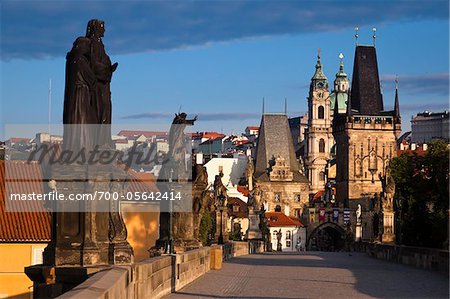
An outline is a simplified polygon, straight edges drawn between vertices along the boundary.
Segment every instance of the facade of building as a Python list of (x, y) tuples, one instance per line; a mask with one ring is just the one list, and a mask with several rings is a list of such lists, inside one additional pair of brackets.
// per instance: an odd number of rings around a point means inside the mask
[(263, 204), (267, 212), (272, 212), (279, 211), (289, 216), (298, 216), (302, 214), (304, 206), (308, 204), (309, 188), (309, 183), (306, 177), (301, 173), (298, 161), (296, 159), (295, 153), (287, 117), (285, 114), (263, 114), (260, 129), (260, 133), (256, 149), (256, 153), (254, 177), (256, 182), (256, 186), (261, 194), (261, 204)]
[(297, 217), (288, 216), (281, 212), (266, 212), (265, 215), (269, 229), (270, 241), (272, 245), (272, 250), (277, 250), (278, 236), (281, 232), (281, 237), (279, 241), (281, 245), (281, 251), (288, 252), (297, 251), (296, 245), (299, 240), (302, 244), (303, 249), (306, 241), (306, 230), (303, 224), (299, 221)]
[(396, 141), (401, 132), (401, 122), (398, 99), (398, 93), (396, 89), (394, 111), (384, 111), (383, 101), (380, 86), (375, 46), (356, 46), (351, 93), (346, 113), (339, 113), (339, 109), (335, 105), (333, 124), (333, 134), (336, 141), (337, 159), (336, 181), (337, 201), (355, 210), (358, 204), (362, 204), (363, 222), (367, 219), (367, 229), (365, 235), (363, 231), (363, 238), (370, 238), (370, 228), (371, 224), (368, 218), (370, 198), (382, 191), (382, 185), (379, 176), (384, 176), (386, 167), (391, 159), (396, 156), (397, 145)]
[(222, 179), (222, 183), (227, 189), (227, 195), (230, 197), (234, 197), (247, 202), (247, 197), (237, 190), (240, 179), (245, 176), (245, 171), (247, 163), (247, 157), (243, 155), (237, 155), (232, 158), (213, 158), (206, 163), (205, 164), (206, 169), (208, 176), (208, 185), (213, 186), (216, 175), (223, 174)]
[(450, 131), (449, 122), (449, 111), (446, 111), (437, 113), (433, 113), (426, 111), (422, 113), (419, 113), (411, 119), (411, 142), (418, 143), (425, 143), (430, 141), (433, 139), (440, 139), (449, 140), (449, 129)]
[[(30, 193), (42, 194), (43, 190), (41, 166), (37, 163), (27, 163), (20, 161), (0, 161), (0, 254), (1, 258), (0, 269), (0, 298), (12, 297), (17, 298), (31, 298), (33, 282), (27, 276), (24, 272), (24, 267), (42, 263), (42, 255), (43, 251), (51, 237), (51, 217), (49, 213), (45, 211), (42, 201), (23, 201), (15, 203), (26, 211), (36, 211), (34, 212), (9, 212), (7, 208), (7, 199), (9, 192), (14, 193)], [(30, 180), (25, 183), (6, 182), (6, 173), (15, 173), (19, 177), (24, 177)], [(8, 163), (8, 172), (5, 169), (5, 163)]]

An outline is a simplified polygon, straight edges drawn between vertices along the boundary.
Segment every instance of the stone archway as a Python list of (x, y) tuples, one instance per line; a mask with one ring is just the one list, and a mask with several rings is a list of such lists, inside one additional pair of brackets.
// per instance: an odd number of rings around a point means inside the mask
[(340, 251), (345, 249), (345, 231), (343, 227), (333, 222), (325, 222), (314, 229), (309, 236), (307, 242), (306, 246), (307, 250), (326, 251)]

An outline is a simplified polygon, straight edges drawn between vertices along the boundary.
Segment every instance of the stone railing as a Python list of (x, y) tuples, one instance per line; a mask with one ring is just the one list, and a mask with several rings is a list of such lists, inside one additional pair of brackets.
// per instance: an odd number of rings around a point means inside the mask
[(62, 295), (60, 298), (68, 299), (83, 298), (115, 298), (119, 299), (126, 298), (160, 298), (182, 288), (210, 270), (210, 247), (203, 248), (171, 256), (163, 256), (149, 259), (128, 267), (121, 267), (117, 266), (97, 273), (70, 291)]
[(264, 251), (264, 246), (262, 241), (231, 241), (222, 245), (222, 249), (223, 251), (222, 255), (224, 261), (229, 260), (234, 257), (250, 254), (260, 253)]
[(437, 271), (445, 274), (449, 274), (449, 251), (430, 248), (416, 247), (394, 245), (370, 243), (366, 242), (362, 242), (358, 243), (355, 243), (355, 249), (361, 252), (365, 252), (371, 256), (376, 258), (416, 267), (424, 269)]

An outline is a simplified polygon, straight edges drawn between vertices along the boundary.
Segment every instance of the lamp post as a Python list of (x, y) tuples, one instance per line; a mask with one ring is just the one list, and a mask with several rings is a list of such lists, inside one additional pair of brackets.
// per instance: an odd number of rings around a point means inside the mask
[(220, 233), (218, 239), (218, 244), (224, 244), (223, 233), (223, 212), (224, 208), (225, 208), (223, 204), (224, 197), (221, 193), (220, 195), (218, 195), (219, 202), (220, 220)]

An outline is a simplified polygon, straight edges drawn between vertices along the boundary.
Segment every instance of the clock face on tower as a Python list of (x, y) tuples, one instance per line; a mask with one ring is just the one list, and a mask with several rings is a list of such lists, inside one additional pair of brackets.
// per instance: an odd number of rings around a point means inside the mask
[(322, 82), (318, 82), (317, 85), (318, 88), (320, 89), (324, 88), (324, 83)]

